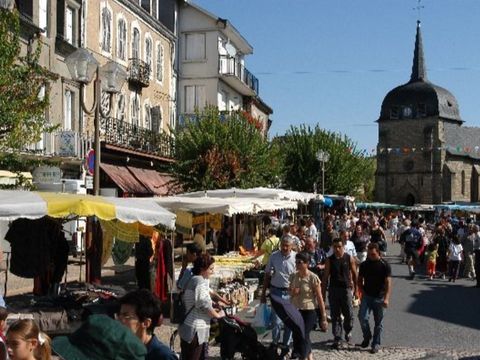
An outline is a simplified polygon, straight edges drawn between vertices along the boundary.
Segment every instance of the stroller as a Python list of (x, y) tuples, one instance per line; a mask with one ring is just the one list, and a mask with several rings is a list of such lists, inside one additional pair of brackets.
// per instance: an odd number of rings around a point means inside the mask
[(216, 339), (220, 346), (220, 354), (222, 360), (229, 360), (234, 358), (235, 354), (239, 352), (244, 360), (279, 360), (280, 358), (278, 354), (274, 350), (266, 348), (263, 344), (258, 341), (256, 331), (248, 324), (232, 316), (226, 316), (220, 320), (220, 334)]

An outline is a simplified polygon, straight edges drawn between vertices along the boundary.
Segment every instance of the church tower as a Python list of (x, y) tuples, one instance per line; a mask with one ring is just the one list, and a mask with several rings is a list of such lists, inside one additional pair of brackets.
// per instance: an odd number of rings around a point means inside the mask
[(455, 154), (448, 150), (449, 146), (458, 141), (467, 128), (463, 127), (458, 105), (456, 99), (449, 91), (430, 82), (427, 77), (420, 20), (417, 24), (412, 70), (410, 79), (406, 84), (396, 87), (387, 94), (383, 101), (378, 121), (379, 135), (377, 150), (377, 163), (375, 193), (376, 201), (397, 204), (412, 205), (416, 203), (432, 204), (459, 199), (469, 201), (473, 198), (474, 192), (478, 190), (478, 179), (476, 184), (477, 190), (467, 185), (467, 181), (473, 179), (472, 170), (477, 160), (463, 154)]

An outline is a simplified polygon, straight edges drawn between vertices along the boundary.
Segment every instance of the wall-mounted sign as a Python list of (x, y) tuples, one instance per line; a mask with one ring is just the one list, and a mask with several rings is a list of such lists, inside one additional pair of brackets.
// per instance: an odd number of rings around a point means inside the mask
[(57, 183), (61, 181), (62, 176), (62, 172), (60, 168), (59, 167), (47, 166), (41, 166), (36, 168), (33, 172), (33, 182), (36, 183)]

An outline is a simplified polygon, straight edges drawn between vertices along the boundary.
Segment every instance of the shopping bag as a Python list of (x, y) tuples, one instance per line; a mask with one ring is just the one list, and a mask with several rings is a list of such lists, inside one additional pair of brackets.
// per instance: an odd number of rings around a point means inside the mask
[(267, 304), (261, 303), (256, 309), (255, 317), (252, 323), (252, 325), (258, 333), (262, 333), (266, 331), (270, 323), (271, 313), (271, 309)]

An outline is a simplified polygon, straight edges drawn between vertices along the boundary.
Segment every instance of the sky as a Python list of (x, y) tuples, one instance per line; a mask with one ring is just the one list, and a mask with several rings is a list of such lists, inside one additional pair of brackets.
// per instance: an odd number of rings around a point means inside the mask
[[(270, 136), (283, 135), (292, 125), (309, 124), (345, 134), (356, 142), (358, 148), (369, 152), (376, 147), (378, 136), (377, 121), (383, 99), (389, 90), (409, 81), (411, 72), (417, 19), (419, 19), (416, 0), (190, 0), (220, 17), (228, 19), (254, 48), (254, 53), (246, 57), (246, 66), (260, 81), (259, 95), (273, 110)], [(477, 109), (480, 102), (480, 0), (422, 0), (420, 16), (428, 80), (451, 91), (458, 101), (465, 126), (480, 126), (480, 114)]]

